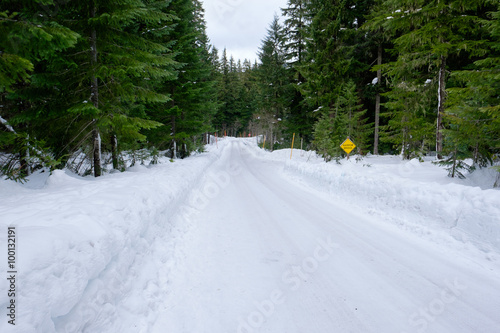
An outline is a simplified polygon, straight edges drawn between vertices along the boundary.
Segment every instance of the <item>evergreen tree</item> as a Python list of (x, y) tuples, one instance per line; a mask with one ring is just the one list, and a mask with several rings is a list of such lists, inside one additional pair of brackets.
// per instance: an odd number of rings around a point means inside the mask
[(257, 111), (259, 106), (258, 99), (259, 94), (258, 89), (258, 77), (256, 71), (252, 67), (252, 65), (248, 59), (245, 59), (242, 65), (242, 69), (239, 73), (240, 86), (240, 90), (239, 97), (241, 101), (240, 105), (241, 109), (239, 113), (240, 115), (241, 129), (248, 129), (250, 122), (252, 119), (253, 114)]
[(307, 64), (301, 71), (306, 79), (306, 83), (301, 85), (301, 90), (306, 100), (315, 110), (314, 114), (319, 114), (318, 110), (335, 109), (338, 99), (342, 94), (342, 87), (352, 80), (356, 86), (357, 95), (363, 106), (371, 99), (370, 93), (372, 76), (369, 71), (371, 54), (368, 33), (358, 28), (363, 24), (365, 15), (369, 12), (371, 1), (338, 1), (324, 2), (316, 0), (311, 0), (308, 4), (308, 15), (312, 18), (308, 33), (310, 37), (307, 44)]
[(259, 90), (260, 94), (259, 103), (260, 101), (259, 113), (264, 127), (269, 135), (271, 146), (274, 144), (274, 137), (281, 129), (281, 122), (288, 112), (288, 105), (293, 93), (289, 76), (290, 72), (286, 62), (286, 58), (283, 27), (279, 24), (279, 18), (275, 16), (262, 43), (259, 54), (260, 63), (258, 71), (260, 86)]
[(438, 83), (437, 96), (436, 150), (440, 158), (443, 146), (443, 136), (442, 131), (444, 127), (443, 118), (446, 100), (447, 62), (451, 57), (456, 56), (461, 52), (468, 52), (471, 56), (484, 54), (483, 41), (478, 38), (478, 21), (477, 12), (484, 1), (441, 0), (427, 1), (388, 0), (383, 3), (382, 9), (373, 21), (397, 37), (394, 41), (395, 51), (398, 55), (397, 61), (385, 65), (386, 73), (394, 77), (397, 83), (406, 80), (414, 74), (423, 76)]
[[(3, 128), (0, 132), (0, 149), (10, 154), (3, 167), (3, 172), (15, 179), (21, 179), (30, 173), (30, 169), (34, 163), (49, 164), (53, 165), (51, 155), (42, 148), (44, 144), (41, 135), (32, 128), (31, 124), (37, 122), (37, 117), (33, 115), (24, 115), (25, 111), (33, 107), (31, 102), (21, 97), (23, 91), (30, 90), (34, 86), (43, 86), (48, 83), (38, 73), (45, 63), (61, 57), (62, 51), (74, 46), (77, 42), (78, 34), (58, 23), (50, 14), (54, 3), (47, 1), (7, 1), (0, 2), (0, 118)], [(47, 11), (42, 11), (42, 5)], [(34, 92), (29, 97), (34, 98)]]
[(174, 0), (171, 7), (179, 18), (174, 28), (173, 36), (177, 42), (172, 49), (177, 55), (175, 59), (180, 63), (176, 80), (167, 85), (167, 90), (172, 98), (170, 107), (167, 111), (170, 116), (170, 133), (172, 145), (170, 146), (173, 159), (177, 154), (180, 150), (181, 157), (185, 157), (193, 150), (197, 148), (195, 144), (197, 136), (201, 140), (201, 134), (211, 130), (210, 124), (216, 109), (216, 100), (210, 95), (214, 95), (214, 82), (211, 78), (213, 70), (210, 58), (208, 40), (205, 31), (205, 25), (203, 9), (199, 1), (195, 0)]
[(243, 89), (240, 79), (240, 73), (238, 71), (238, 67), (233, 56), (227, 57), (227, 50), (224, 49), (221, 57), (219, 70), (220, 74), (218, 85), (219, 89), (219, 98), (220, 106), (216, 118), (215, 126), (220, 133), (229, 133), (229, 135), (235, 135), (242, 125), (240, 121), (239, 121), (242, 109), (242, 103), (240, 94), (242, 93)]
[(75, 65), (66, 77), (71, 90), (69, 113), (77, 115), (83, 122), (83, 126), (90, 129), (93, 143), (92, 155), (94, 175), (98, 177), (101, 173), (101, 142), (110, 144), (114, 153), (116, 140), (131, 144), (147, 139), (140, 130), (159, 126), (159, 123), (148, 120), (144, 110), (145, 103), (167, 103), (168, 95), (157, 93), (154, 89), (154, 81), (172, 77), (172, 58), (168, 55), (169, 49), (167, 45), (153, 41), (151, 30), (160, 31), (172, 21), (173, 17), (159, 1), (145, 3), (139, 0), (129, 0), (118, 2), (103, 2), (95, 0), (88, 0), (71, 6), (66, 16), (76, 18), (71, 24), (84, 37), (79, 41), (80, 52), (68, 57)]
[[(484, 167), (493, 163), (496, 154), (500, 153), (500, 103), (498, 99), (500, 88), (500, 5), (496, 4), (496, 12), (487, 12), (480, 25), (487, 27), (488, 41), (487, 45), (489, 49), (487, 56), (479, 59), (468, 69), (453, 71), (450, 78), (455, 85), (447, 90), (448, 96), (447, 107), (445, 117), (451, 126), (443, 132), (446, 139), (444, 149), (448, 157), (442, 164), (447, 165), (451, 176), (465, 177), (459, 169), (470, 171), (478, 167)], [(473, 165), (467, 165), (463, 160), (471, 157)]]
[[(171, 36), (175, 41), (171, 49), (176, 55), (175, 60), (179, 63), (176, 80), (167, 83), (159, 90), (169, 94), (171, 99), (167, 110), (158, 110), (157, 115), (165, 125), (153, 134), (152, 138), (157, 137), (153, 142), (158, 144), (167, 143), (171, 151), (171, 157), (175, 158), (179, 151), (181, 157), (188, 156), (191, 151), (198, 148), (197, 138), (201, 141), (201, 134), (211, 130), (210, 124), (217, 107), (214, 82), (211, 77), (214, 72), (210, 57), (208, 41), (205, 30), (204, 13), (200, 2), (196, 0), (174, 0), (168, 8), (177, 14), (178, 19), (173, 27)], [(160, 137), (160, 142), (156, 143)]]
[(388, 92), (384, 94), (388, 101), (384, 104), (386, 111), (381, 113), (381, 117), (387, 120), (387, 125), (381, 126), (381, 142), (389, 142), (399, 152), (404, 159), (409, 159), (422, 156), (428, 151), (429, 147), (434, 141), (434, 119), (432, 110), (435, 108), (435, 99), (433, 98), (436, 84), (413, 82), (407, 80), (393, 85), (392, 89)]
[(314, 130), (315, 146), (319, 153), (328, 161), (334, 158), (338, 161), (343, 153), (340, 146), (345, 139), (349, 138), (356, 144), (358, 152), (363, 153), (367, 146), (367, 141), (370, 134), (369, 129), (371, 125), (366, 123), (366, 119), (364, 116), (367, 110), (363, 110), (360, 104), (360, 100), (357, 95), (356, 87), (353, 81), (348, 81), (342, 88), (333, 108), (326, 108), (322, 110), (320, 119), (315, 125)]
[(370, 14), (366, 15), (368, 21), (363, 24), (362, 28), (369, 31), (370, 46), (373, 51), (372, 59), (375, 58), (377, 59), (371, 63), (377, 63), (372, 67), (372, 71), (376, 71), (376, 79), (372, 80), (372, 86), (374, 86), (375, 94), (374, 127), (373, 150), (373, 154), (378, 155), (381, 144), (380, 139), (380, 128), (383, 123), (384, 125), (384, 119), (380, 117), (382, 104), (382, 94), (387, 90), (386, 80), (382, 80), (382, 62), (387, 62), (394, 61), (396, 58), (389, 60), (391, 55), (384, 51), (393, 47), (391, 40), (391, 36), (392, 32), (387, 32), (383, 30), (380, 24), (370, 19), (377, 15), (380, 7), (383, 6), (384, 0), (375, 0), (370, 10)]
[(307, 39), (307, 28), (311, 21), (308, 16), (307, 5), (309, 1), (305, 0), (289, 0), (286, 8), (282, 8), (282, 13), (285, 18), (284, 23), (284, 37), (285, 59), (289, 67), (289, 76), (293, 85), (294, 89), (293, 95), (289, 103), (289, 113), (286, 118), (286, 125), (289, 132), (297, 133), (298, 137), (305, 138), (306, 142), (311, 142), (313, 121), (312, 110), (305, 101), (303, 94), (301, 92), (301, 87), (305, 82), (305, 77), (301, 72), (301, 68), (306, 65)]

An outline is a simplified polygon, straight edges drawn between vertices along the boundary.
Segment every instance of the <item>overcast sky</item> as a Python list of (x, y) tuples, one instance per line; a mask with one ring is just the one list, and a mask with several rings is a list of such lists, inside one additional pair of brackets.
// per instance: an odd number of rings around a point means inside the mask
[(273, 18), (275, 13), (281, 16), (281, 8), (286, 6), (288, 0), (202, 0), (205, 10), (205, 17), (207, 24), (207, 32), (212, 44), (218, 48), (221, 56), (224, 46), (227, 50), (228, 56), (233, 55), (235, 59), (250, 59), (252, 63), (257, 59), (257, 53), (262, 41), (266, 34), (267, 29)]

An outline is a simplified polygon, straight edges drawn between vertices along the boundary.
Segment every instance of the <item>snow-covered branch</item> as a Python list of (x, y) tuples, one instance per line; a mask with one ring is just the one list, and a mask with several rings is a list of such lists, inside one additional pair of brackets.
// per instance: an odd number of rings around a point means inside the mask
[(12, 126), (8, 124), (8, 121), (4, 119), (4, 118), (0, 116), (0, 122), (10, 131), (17, 134), (17, 133), (13, 128)]

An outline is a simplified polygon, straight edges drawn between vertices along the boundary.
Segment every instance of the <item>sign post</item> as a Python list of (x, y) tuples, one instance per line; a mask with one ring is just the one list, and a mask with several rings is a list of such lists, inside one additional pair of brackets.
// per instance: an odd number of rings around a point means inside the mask
[(356, 146), (348, 137), (340, 146), (347, 154), (347, 159), (349, 159), (349, 155), (350, 153)]

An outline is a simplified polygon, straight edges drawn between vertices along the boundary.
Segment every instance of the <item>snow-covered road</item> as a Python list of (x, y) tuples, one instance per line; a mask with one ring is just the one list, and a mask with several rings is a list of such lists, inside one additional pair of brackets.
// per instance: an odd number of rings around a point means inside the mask
[[(500, 333), (500, 191), (446, 178), (446, 172), (430, 162), (405, 161), (389, 156), (369, 156), (336, 164), (325, 163), (311, 152), (295, 151), (291, 162), (289, 150), (266, 152), (257, 147), (255, 138), (226, 138), (205, 147), (207, 151), (172, 163), (164, 156), (157, 165), (137, 165), (122, 173), (111, 173), (97, 179), (77, 176), (66, 170), (34, 174), (28, 184), (21, 185), (7, 180), (0, 180), (0, 245), (4, 248), (0, 265), (0, 332), (27, 333), (258, 333), (381, 333), (425, 332), (448, 333), (473, 332)], [(7, 266), (7, 234), (9, 227), (17, 230), (13, 269)]]
[(288, 180), (281, 163), (255, 158), (250, 149), (248, 140), (233, 140), (226, 146), (221, 158), (209, 168), (204, 183), (192, 195), (178, 221), (189, 225), (174, 251), (175, 262), (169, 273), (168, 294), (152, 332), (194, 333), (257, 332), (291, 333), (378, 332), (500, 332), (500, 274), (495, 265), (482, 258), (470, 255), (401, 230), (381, 220), (335, 202), (328, 195), (311, 187)]

